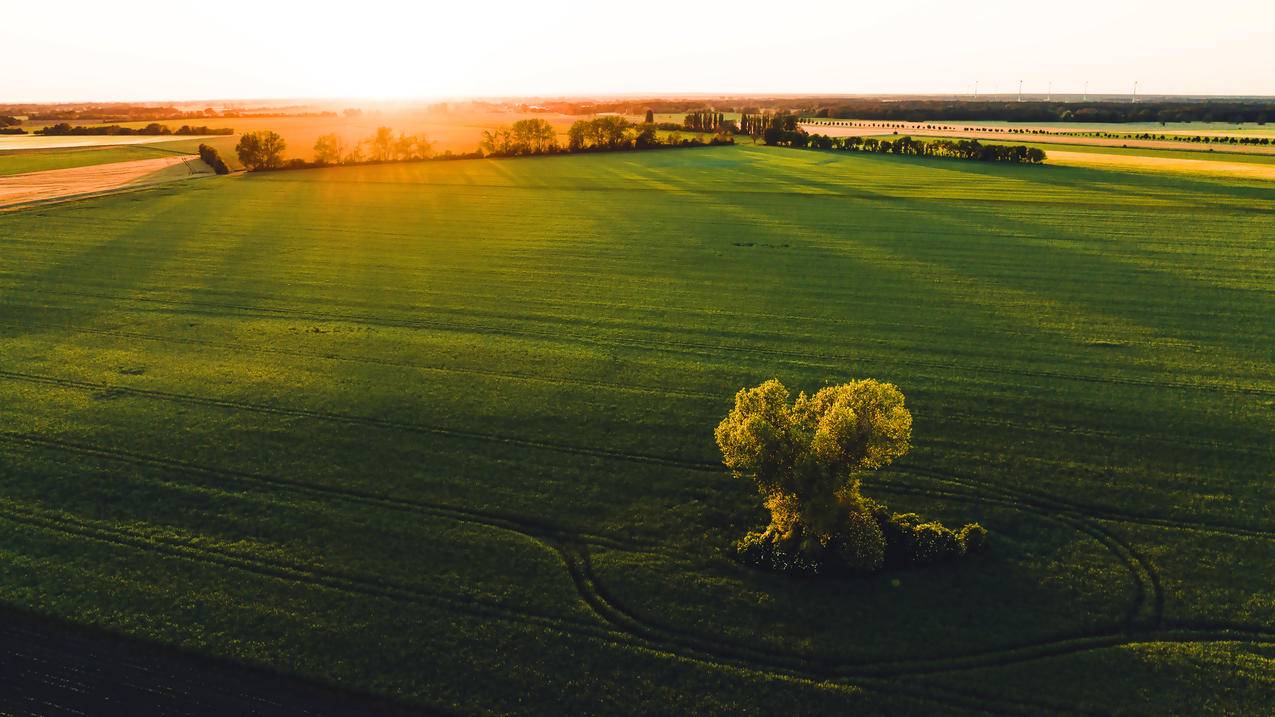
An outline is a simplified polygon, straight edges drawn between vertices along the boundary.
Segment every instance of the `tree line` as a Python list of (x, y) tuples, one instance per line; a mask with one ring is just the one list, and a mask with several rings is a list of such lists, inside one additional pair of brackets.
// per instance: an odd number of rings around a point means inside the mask
[(382, 126), (377, 128), (373, 135), (354, 143), (348, 143), (339, 135), (334, 133), (320, 136), (314, 146), (315, 163), (319, 165), (374, 163), (421, 160), (430, 157), (434, 144), (424, 135), (400, 133), (396, 136), (391, 127)]
[[(508, 127), (486, 132), (480, 149), (490, 156), (520, 156), (542, 154), (655, 149), (665, 147), (700, 146), (706, 144), (699, 138), (684, 138), (675, 131), (684, 126), (668, 123), (643, 122), (635, 124), (618, 115), (603, 115), (586, 120), (577, 120), (568, 129), (566, 147), (559, 144), (556, 130), (548, 121), (540, 119), (521, 120)], [(712, 139), (708, 144), (728, 144), (734, 141), (725, 137)], [(659, 131), (671, 129), (663, 137)]]
[(79, 136), (83, 135), (102, 136), (119, 136), (140, 135), (151, 136), (174, 135), (186, 136), (191, 135), (232, 135), (235, 131), (231, 128), (212, 128), (205, 126), (193, 126), (183, 125), (175, 131), (163, 124), (151, 123), (141, 128), (126, 127), (118, 125), (76, 126), (63, 122), (36, 130), (34, 134), (53, 136)]
[(684, 128), (690, 131), (703, 132), (720, 132), (727, 129), (724, 114), (720, 112), (700, 110), (686, 114), (683, 123)]
[(792, 130), (781, 130), (775, 127), (768, 127), (763, 134), (763, 140), (767, 145), (830, 150), (853, 151), (923, 157), (941, 157), (980, 161), (1039, 164), (1045, 161), (1046, 153), (1038, 148), (1019, 145), (984, 144), (972, 139), (953, 140), (949, 139), (919, 140), (906, 136), (890, 139), (871, 137), (833, 137), (817, 134), (811, 135), (800, 129)]
[(1188, 135), (1175, 133), (1086, 131), (1082, 130), (1061, 130), (1032, 127), (960, 126), (950, 125), (859, 121), (802, 117), (799, 123), (851, 127), (905, 129), (921, 131), (951, 131), (1052, 136), (1063, 136), (1085, 138), (1123, 139), (1253, 145), (1272, 145), (1271, 137), (1242, 137), (1231, 135)]
[(922, 122), (937, 120), (995, 120), (1029, 122), (1048, 122), (1052, 121), (1098, 123), (1158, 122), (1252, 122), (1262, 124), (1275, 118), (1275, 103), (1268, 101), (1173, 101), (1115, 102), (1109, 100), (1085, 102), (944, 100), (906, 100), (890, 101), (865, 99), (843, 101), (812, 109), (809, 113), (819, 117)]
[(236, 147), (236, 155), (248, 171), (262, 171), (405, 161), (467, 159), (649, 149), (734, 144), (730, 136), (718, 136), (705, 143), (700, 137), (684, 138), (676, 132), (668, 132), (662, 137), (655, 123), (632, 123), (618, 115), (604, 115), (574, 122), (566, 132), (566, 145), (561, 144), (556, 128), (546, 120), (536, 118), (520, 120), (511, 125), (484, 131), (480, 147), (473, 153), (433, 155), (431, 142), (422, 135), (395, 134), (390, 127), (379, 127), (375, 134), (357, 143), (347, 144), (337, 133), (320, 136), (314, 146), (314, 161), (284, 158), (286, 141), (274, 131), (260, 131), (243, 134)]

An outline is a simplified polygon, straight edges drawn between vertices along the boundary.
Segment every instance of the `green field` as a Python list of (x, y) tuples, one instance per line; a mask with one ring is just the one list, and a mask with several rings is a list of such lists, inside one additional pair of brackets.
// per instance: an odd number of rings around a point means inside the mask
[[(79, 148), (59, 148), (0, 152), (0, 176), (139, 160), (168, 156), (184, 151), (184, 147), (164, 148), (154, 145), (122, 145)], [(194, 146), (197, 150), (197, 141)]]
[[(0, 601), (38, 612), (444, 710), (530, 714), (1268, 713), (1275, 693), (1275, 188), (1237, 181), (743, 146), (707, 149), (357, 167), (226, 177), (0, 215)], [(774, 376), (796, 389), (870, 376), (899, 385), (915, 418), (913, 453), (865, 483), (864, 493), (956, 525), (976, 519), (992, 531), (989, 551), (954, 564), (856, 579), (803, 580), (747, 570), (731, 558), (733, 541), (766, 519), (751, 485), (722, 471), (711, 435), (736, 390)]]

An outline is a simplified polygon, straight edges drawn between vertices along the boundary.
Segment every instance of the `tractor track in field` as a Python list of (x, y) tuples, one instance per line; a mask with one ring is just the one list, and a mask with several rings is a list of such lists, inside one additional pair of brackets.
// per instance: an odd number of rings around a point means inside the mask
[(15, 524), (169, 558), (192, 561), (245, 572), (295, 585), (331, 590), (351, 595), (381, 599), (395, 603), (440, 608), (479, 618), (504, 620), (582, 636), (606, 639), (612, 636), (592, 621), (512, 607), (472, 596), (463, 596), (382, 579), (350, 574), (317, 566), (256, 556), (199, 541), (155, 534), (49, 510), (24, 507), (7, 500), (0, 500), (0, 520)]
[[(286, 356), (311, 360), (321, 360), (409, 368), (414, 370), (461, 375), (474, 375), (511, 380), (518, 380), (564, 386), (572, 385), (700, 399), (718, 399), (717, 395), (706, 392), (606, 381), (539, 376), (513, 372), (502, 372), (468, 368), (459, 368), (359, 356), (351, 356), (328, 352), (321, 353), (229, 342), (219, 342), (188, 337), (168, 337), (151, 335), (139, 332), (81, 327), (67, 327), (87, 333), (132, 339), (220, 348), (241, 352)], [(948, 413), (948, 417), (960, 418), (964, 422), (1011, 428), (1016, 430), (1043, 431), (1118, 440), (1122, 435), (1113, 431), (1058, 424), (1024, 426), (1021, 422), (1005, 419), (959, 413)], [(1247, 445), (1230, 445), (1207, 441), (1194, 441), (1173, 437), (1144, 436), (1143, 439), (1176, 445), (1190, 445), (1202, 448), (1224, 448), (1238, 452), (1265, 455), (1273, 452), (1253, 448)], [(17, 323), (0, 321), (0, 324), (13, 325)]]
[[(388, 419), (299, 408), (291, 408), (231, 399), (224, 399), (151, 389), (137, 388), (106, 383), (54, 377), (0, 369), (0, 378), (95, 392), (109, 397), (130, 396), (179, 403), (328, 421), (350, 425), (361, 425), (470, 440), (475, 440), (605, 459), (619, 460), (700, 471), (718, 471), (721, 464), (705, 461), (695, 461), (652, 454), (606, 449), (598, 449), (477, 431), (473, 431)], [(1104, 431), (1092, 431), (1097, 436), (1116, 437)], [(991, 425), (1001, 425), (993, 419), (987, 419)], [(1072, 433), (1085, 433), (1087, 429), (1077, 429)], [(1215, 444), (1204, 442), (1204, 447), (1216, 447)]]
[[(471, 523), (518, 533), (561, 552), (559, 545), (568, 544), (634, 552), (661, 553), (660, 545), (574, 530), (531, 519), (416, 500), (405, 500), (278, 477), (204, 466), (192, 462), (25, 434), (0, 433), (0, 441), (102, 458), (124, 463), (204, 475), (325, 498)], [(1158, 580), (1150, 566), (1126, 544), (1099, 527), (1086, 523), (1081, 516), (1059, 515), (1040, 502), (1024, 504), (1007, 491), (995, 498), (973, 490), (973, 485), (957, 482), (967, 490), (960, 492), (888, 485), (879, 486), (883, 491), (988, 503), (1015, 509), (1027, 508), (1047, 520), (1089, 535), (1111, 552), (1124, 566), (1133, 580), (1135, 597), (1126, 620), (1126, 628), (1131, 630), (1143, 605), (1149, 584), (1156, 606), (1152, 621), (1158, 624), (1163, 602)]]
[[(468, 368), (458, 368), (370, 357), (341, 355), (333, 352), (311, 352), (230, 342), (219, 342), (188, 337), (165, 337), (130, 331), (81, 327), (68, 327), (86, 333), (132, 339), (220, 348), (241, 352), (286, 356), (311, 360), (321, 360), (409, 368), (414, 370), (461, 375), (472, 375), (566, 386), (572, 385), (700, 399), (716, 399), (717, 395), (706, 392), (606, 381), (539, 376), (513, 372), (502, 372)], [(959, 418), (963, 421), (1020, 430), (1043, 431), (1109, 439), (1118, 439), (1124, 437), (1117, 432), (1071, 425), (1050, 424), (1043, 426), (1036, 424), (1025, 426), (1019, 421), (951, 412), (948, 416)], [(1266, 455), (1273, 452), (1254, 448), (1248, 445), (1231, 445), (1208, 441), (1184, 440), (1178, 437), (1143, 436), (1144, 440), (1212, 449), (1225, 448), (1236, 452)], [(0, 321), (0, 324), (16, 325), (16, 322)], [(1123, 379), (1111, 379), (1112, 383), (1124, 383)], [(910, 360), (905, 363), (918, 364), (923, 362)], [(1077, 380), (1088, 380), (1080, 377), (1071, 376)], [(1178, 388), (1187, 389), (1185, 383)]]
[[(475, 310), (473, 306), (441, 303), (421, 303), (386, 305), (352, 302), (341, 304), (358, 308), (487, 316), (491, 318), (511, 320), (555, 320), (564, 316), (564, 311), (585, 307), (612, 312), (651, 312), (650, 307), (574, 297), (569, 300), (546, 299), (530, 288), (535, 285), (512, 270), (504, 270), (501, 285), (514, 290), (521, 285), (523, 293), (517, 296), (520, 306), (537, 306), (539, 313), (508, 314), (489, 310)], [(818, 324), (822, 329), (831, 323), (861, 334), (864, 323), (835, 316), (711, 309), (683, 306), (660, 306), (659, 315), (677, 314), (700, 317), (716, 322), (726, 318), (749, 322), (760, 320), (793, 323)], [(62, 290), (52, 292), (33, 287), (25, 293), (116, 300), (167, 302), (163, 297), (124, 295), (107, 292), (118, 288), (111, 284), (67, 281), (61, 284)], [(229, 301), (250, 301), (258, 310), (267, 310), (258, 302), (278, 300), (278, 296), (238, 290), (219, 290), (222, 301), (181, 302), (185, 304), (217, 306)], [(874, 328), (939, 330), (951, 328), (945, 324), (916, 321), (872, 323)], [(596, 272), (562, 272), (560, 276), (584, 291), (609, 287), (610, 283), (602, 282), (584, 283)], [(399, 293), (423, 297), (427, 300), (453, 295), (435, 285), (428, 289), (402, 287)], [(331, 281), (312, 280), (290, 284), (291, 288), (354, 289), (354, 285)], [(466, 284), (466, 296), (494, 301), (506, 301), (510, 298), (505, 294), (477, 291)], [(994, 329), (967, 331), (966, 335), (1000, 335)], [(626, 328), (623, 319), (613, 318), (608, 322)], [(150, 257), (151, 251), (137, 251), (137, 258)], [(284, 254), (294, 253), (305, 247), (279, 250)], [(1195, 317), (1213, 316), (1214, 312), (1196, 315), (1175, 313)], [(872, 339), (872, 343), (889, 343), (884, 339)], [(20, 275), (13, 272), (0, 271), (0, 276), (7, 274)], [(934, 232), (924, 232), (924, 236), (932, 236)]]
[(910, 465), (896, 468), (896, 472), (909, 473), (941, 482), (945, 481), (959, 485), (970, 491), (1000, 492), (1004, 495), (1021, 496), (1025, 499), (1034, 501), (1044, 509), (1056, 512), (1071, 513), (1086, 518), (1121, 523), (1231, 535), (1239, 537), (1254, 537), (1275, 540), (1275, 530), (1206, 521), (1179, 519), (1118, 511), (1109, 508), (1078, 503), (1036, 491), (1017, 489), (1011, 491), (1000, 486), (957, 476), (949, 472), (924, 466)]
[[(328, 352), (317, 353), (276, 347), (214, 341), (190, 337), (165, 337), (130, 331), (70, 326), (65, 326), (68, 330), (112, 337), (227, 349), (235, 352), (285, 356), (310, 360), (322, 360), (403, 368), (426, 372), (479, 376), (557, 385), (567, 385), (703, 399), (720, 399), (719, 395), (707, 392), (597, 380), (547, 376), (536, 374), (453, 367), (365, 356), (351, 356)], [(0, 324), (14, 324), (0, 319)]]
[[(708, 400), (720, 400), (719, 394), (702, 391), (597, 380), (547, 376), (524, 373), (453, 367), (368, 356), (355, 356), (329, 352), (305, 351), (237, 342), (226, 342), (182, 336), (163, 336), (119, 329), (94, 328), (67, 324), (63, 327), (72, 331), (119, 338), (217, 348), (240, 352), (315, 360), (395, 367), (428, 372), (479, 376), (560, 385), (571, 385)], [(1103, 378), (1101, 382), (1168, 388), (1228, 391), (1232, 389), (1224, 387), (1120, 378)], [(1020, 424), (1006, 420), (960, 414), (964, 420), (1022, 428)], [(1049, 430), (1088, 434), (1097, 433), (1104, 437), (1116, 437), (1114, 432), (1097, 432), (1093, 429), (1051, 425)], [(1063, 378), (1069, 380), (1089, 381), (1091, 377), (1033, 372), (1033, 376)], [(939, 368), (954, 368), (940, 363), (908, 360), (908, 364)], [(21, 326), (20, 322), (0, 320), (0, 325)]]
[[(58, 294), (114, 301), (157, 304), (170, 307), (178, 313), (188, 314), (197, 313), (192, 307), (214, 310), (219, 317), (232, 310), (238, 316), (265, 318), (286, 317), (316, 322), (345, 323), (391, 328), (419, 329), (568, 341), (597, 346), (621, 346), (658, 351), (713, 353), (723, 352), (800, 361), (815, 365), (840, 366), (869, 362), (943, 369), (954, 368), (950, 362), (910, 358), (892, 358), (855, 356), (697, 341), (614, 337), (601, 338), (572, 331), (507, 327), (499, 328), (466, 322), (435, 319), (390, 319), (357, 313), (328, 313), (292, 308), (276, 308), (207, 301), (176, 301), (151, 297), (123, 296), (90, 292), (65, 291)], [(1007, 374), (1035, 378), (1045, 378), (1103, 384), (1129, 385), (1192, 391), (1200, 390), (1244, 395), (1275, 396), (1275, 388), (1191, 383), (1182, 381), (1128, 377), (1102, 377), (1039, 369), (1016, 368), (990, 364), (960, 364), (962, 370), (1001, 376)]]
[[(838, 682), (865, 689), (904, 694), (912, 699), (986, 710), (990, 704), (1004, 714), (1034, 714), (1040, 710), (1067, 711), (1066, 705), (1019, 701), (996, 696), (965, 693), (899, 679), (955, 671), (994, 667), (1146, 641), (1206, 642), (1244, 640), (1275, 644), (1275, 631), (1224, 623), (1163, 625), (1162, 598), (1154, 569), (1125, 543), (1085, 520), (1064, 502), (985, 485), (940, 472), (920, 469), (914, 475), (950, 486), (939, 490), (883, 485), (883, 490), (997, 504), (1030, 511), (1095, 538), (1126, 567), (1138, 588), (1122, 629), (1088, 632), (956, 655), (879, 659), (853, 662), (747, 646), (654, 623), (621, 606), (594, 575), (588, 546), (620, 550), (643, 549), (630, 543), (494, 513), (393, 499), (296, 481), (199, 466), (192, 463), (30, 436), (9, 434), (0, 436), (10, 442), (82, 453), (178, 471), (196, 472), (386, 508), (419, 510), (443, 517), (521, 533), (558, 555), (580, 598), (601, 624), (582, 623), (568, 618), (433, 593), (419, 588), (298, 564), (290, 564), (162, 536), (155, 536), (60, 514), (0, 504), (0, 516), (9, 521), (172, 558), (196, 560), (298, 584), (391, 600), (453, 609), (480, 617), (501, 619), (620, 645), (636, 646), (710, 665), (734, 667), (803, 680)], [(1155, 595), (1151, 616), (1137, 624), (1148, 590), (1142, 584), (1149, 580)]]
[[(156, 390), (129, 387), (106, 383), (37, 375), (0, 369), (0, 378), (98, 393), (114, 397), (123, 395), (186, 404), (328, 421), (350, 425), (359, 425), (488, 442), (602, 459), (663, 466), (700, 472), (719, 472), (723, 469), (720, 463), (609, 449), (597, 449), (482, 432), (462, 430), (379, 418), (306, 409), (300, 409)], [(1148, 526), (1233, 534), (1239, 536), (1275, 538), (1275, 530), (1134, 514), (1077, 504), (1047, 495), (1023, 493), (1026, 497), (1043, 503), (1049, 510), (1069, 512), (1088, 517), (1091, 512), (1100, 512), (1102, 518), (1113, 522), (1140, 523)], [(983, 484), (930, 468), (908, 467), (907, 472), (961, 484), (968, 489), (1006, 490), (994, 485)]]
[[(546, 376), (523, 373), (452, 367), (372, 357), (343, 355), (333, 352), (313, 352), (232, 342), (220, 342), (189, 337), (165, 337), (130, 331), (67, 326), (71, 330), (112, 337), (227, 349), (240, 353), (287, 356), (296, 358), (406, 368), (419, 371), (458, 375), (472, 375), (561, 386), (577, 386), (709, 400), (717, 400), (719, 395), (707, 392), (607, 381)], [(1021, 422), (960, 413), (950, 413), (946, 415), (968, 422), (1012, 428), (1017, 430), (1048, 431), (1052, 433), (1065, 433), (1106, 438), (1116, 438), (1120, 435), (1110, 431), (1052, 424), (1024, 426)], [(1147, 436), (1151, 440), (1180, 444), (1182, 440)], [(1201, 447), (1219, 447), (1215, 443), (1200, 441), (1194, 443)], [(1248, 446), (1241, 446), (1238, 450), (1259, 453)], [(0, 322), (11, 325), (17, 322)]]
[[(114, 395), (129, 395), (193, 404), (367, 425), (400, 430), (487, 441), (608, 458), (612, 458), (701, 470), (717, 470), (717, 464), (665, 458), (651, 454), (587, 448), (444, 427), (304, 409), (287, 408), (227, 399), (221, 399), (95, 382), (41, 376), (19, 372), (0, 370), (0, 377), (88, 390), (97, 390)], [(1117, 440), (1125, 437), (1115, 431), (1052, 424), (1027, 426), (1012, 420), (953, 413), (948, 417), (958, 417), (964, 422), (1022, 430), (1041, 431)], [(1226, 449), (1233, 452), (1267, 456), (1275, 452), (1246, 446), (1159, 436), (1141, 435), (1142, 440), (1173, 445), (1186, 445), (1206, 449)], [(565, 385), (569, 383), (638, 391), (664, 392), (653, 387), (631, 386), (614, 382), (590, 382), (561, 379), (528, 379)], [(337, 357), (331, 354), (310, 354), (309, 358), (361, 362), (362, 358)], [(416, 367), (422, 370), (436, 370), (442, 372), (469, 373), (469, 369), (457, 369)], [(667, 392), (689, 398), (698, 396), (690, 392)], [(523, 375), (505, 374), (510, 378), (525, 379)], [(473, 371), (483, 375), (498, 376), (502, 374)], [(254, 351), (253, 347), (235, 347), (239, 350)]]
[[(574, 581), (582, 579), (578, 571), (573, 569), (575, 557), (582, 550), (587, 561), (587, 543), (611, 549), (636, 549), (628, 544), (617, 545), (613, 540), (592, 541), (589, 534), (570, 533), (558, 528), (546, 528), (542, 522), (511, 521), (505, 515), (466, 510), (458, 511), (446, 505), (441, 517), (523, 533), (559, 556)], [(365, 496), (349, 491), (320, 489), (298, 482), (195, 466), (188, 462), (144, 456), (111, 449), (103, 449), (62, 441), (54, 441), (37, 437), (0, 434), (0, 440), (107, 457), (115, 460), (204, 473), (244, 480), (265, 481), (272, 487), (319, 493), (333, 498), (363, 502)], [(630, 621), (611, 634), (587, 634), (566, 625), (542, 626), (578, 636), (599, 638), (612, 643), (625, 643), (635, 635), (642, 641), (641, 646), (676, 657), (686, 657), (663, 641), (650, 639), (643, 628)], [(777, 673), (774, 661), (763, 663), (757, 660), (738, 662), (723, 662), (722, 656), (704, 653), (693, 657), (695, 661), (720, 667), (724, 665), (806, 680), (811, 679), (800, 670), (801, 657), (787, 659), (788, 669)], [(92, 534), (63, 525), (44, 526), (66, 534), (100, 540), (153, 552), (153, 548), (131, 541), (122, 541)], [(399, 509), (420, 507), (416, 502), (377, 499), (370, 504)], [(213, 563), (260, 574), (264, 572), (238, 563), (226, 563), (213, 556)], [(516, 611), (510, 614), (494, 616), (480, 613), (480, 617), (500, 617), (521, 624), (527, 619)], [(577, 587), (586, 606), (598, 613), (600, 604), (590, 600), (590, 592)], [(264, 571), (265, 576), (283, 580), (298, 579), (296, 575), (285, 575), (277, 571)], [(324, 587), (349, 591), (349, 587), (324, 583)], [(14, 519), (13, 514), (0, 508), (0, 518)], [(983, 701), (996, 702), (996, 697), (982, 696)], [(375, 597), (395, 599), (392, 595), (379, 594)], [(967, 703), (965, 707), (978, 708), (978, 703)], [(917, 698), (932, 702), (937, 701), (924, 697)], [(603, 624), (612, 624), (612, 620), (603, 620)], [(169, 555), (168, 551), (160, 550), (161, 555)], [(891, 693), (900, 691), (892, 686)], [(945, 697), (940, 702), (951, 701)], [(566, 546), (578, 546), (574, 550)]]
[(206, 397), (148, 389), (133, 388), (101, 383), (43, 376), (0, 369), (0, 377), (32, 383), (99, 392), (113, 397), (125, 395), (169, 401), (189, 405), (207, 406), (275, 415), (323, 420), (338, 423), (401, 430), (407, 432), (481, 441), (523, 448), (553, 451), (575, 455), (698, 470), (716, 470), (712, 463), (694, 463), (651, 454), (589, 448), (482, 432), (447, 428), (372, 417), (305, 409), (288, 408), (235, 400)]
[[(275, 579), (388, 600), (444, 607), (480, 617), (501, 619), (520, 624), (530, 623), (548, 629), (620, 645), (636, 646), (718, 667), (727, 666), (802, 680), (813, 680), (804, 656), (783, 656), (782, 661), (774, 659), (782, 653), (772, 653), (769, 659), (732, 649), (726, 655), (685, 639), (670, 642), (665, 631), (647, 629), (632, 620), (620, 622), (615, 619), (616, 612), (607, 610), (605, 603), (592, 599), (593, 591), (580, 587), (580, 580), (593, 583), (592, 571), (576, 569), (578, 554), (587, 562), (587, 549), (583, 543), (547, 538), (538, 531), (525, 534), (560, 555), (584, 602), (600, 618), (605, 630), (587, 629), (593, 626), (515, 609), (478, 609), (468, 601), (438, 600), (439, 595), (423, 594), (421, 590), (310, 567), (267, 560), (166, 537), (160, 538), (92, 521), (0, 504), (0, 519), (172, 558), (198, 560)], [(499, 521), (475, 520), (473, 514), (458, 519), (521, 532)], [(916, 686), (890, 686), (888, 692), (917, 692)], [(932, 690), (920, 690), (920, 699), (935, 701)], [(985, 703), (1008, 702), (1000, 697), (980, 696)], [(938, 701), (952, 701), (940, 688)], [(974, 709), (979, 703), (971, 702), (964, 705)]]
[(197, 474), (228, 480), (238, 484), (261, 485), (312, 496), (472, 523), (508, 530), (543, 540), (576, 540), (607, 549), (631, 551), (649, 551), (657, 547), (654, 543), (572, 529), (518, 515), (478, 510), (444, 503), (406, 499), (263, 474), (206, 466), (189, 461), (105, 447), (73, 441), (0, 431), (0, 441), (107, 459), (115, 462)]

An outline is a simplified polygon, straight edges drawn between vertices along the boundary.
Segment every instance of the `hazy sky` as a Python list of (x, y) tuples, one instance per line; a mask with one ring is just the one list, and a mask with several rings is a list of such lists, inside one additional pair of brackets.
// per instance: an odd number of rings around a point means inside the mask
[(1012, 92), (1023, 79), (1026, 92), (1080, 92), (1087, 80), (1093, 93), (1128, 93), (1136, 80), (1146, 94), (1275, 94), (1275, 0), (1226, 0), (1190, 4), (1164, 0), (1074, 0), (1064, 3), (988, 0), (873, 2), (570, 2), (339, 2), (280, 3), (269, 0), (196, 2), (133, 0), (121, 3), (60, 0), (56, 3), (8, 2), (0, 13), (0, 101), (135, 100), (285, 97), (414, 97), (689, 92), (969, 93), (977, 80), (983, 92)]

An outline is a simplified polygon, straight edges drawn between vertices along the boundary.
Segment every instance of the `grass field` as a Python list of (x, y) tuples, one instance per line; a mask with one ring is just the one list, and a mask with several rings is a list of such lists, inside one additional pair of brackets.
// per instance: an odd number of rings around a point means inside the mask
[[(1267, 184), (1216, 179), (741, 147), (363, 167), (218, 178), (0, 216), (0, 600), (25, 609), (445, 710), (556, 714), (1001, 713), (1266, 713), (1275, 698), (1275, 256), (1275, 191)], [(765, 520), (752, 487), (721, 470), (711, 434), (738, 388), (774, 377), (801, 389), (867, 376), (899, 384), (915, 418), (913, 452), (864, 488), (897, 508), (990, 528), (991, 549), (959, 564), (851, 580), (800, 580), (747, 570), (729, 556), (734, 539)]]
[(0, 153), (0, 176), (138, 160), (172, 156), (175, 152), (150, 146), (134, 145), (86, 148), (37, 150), (6, 153)]

